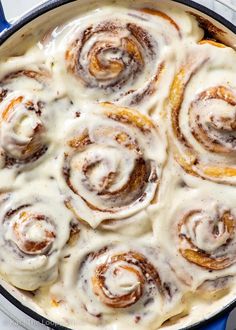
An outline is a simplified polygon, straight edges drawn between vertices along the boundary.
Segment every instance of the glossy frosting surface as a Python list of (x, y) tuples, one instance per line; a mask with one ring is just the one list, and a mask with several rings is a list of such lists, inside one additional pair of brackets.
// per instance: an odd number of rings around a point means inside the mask
[(209, 316), (232, 299), (236, 291), (236, 187), (236, 51), (215, 39), (200, 27), (199, 18), (174, 5), (164, 5), (158, 2), (111, 1), (82, 3), (80, 8), (79, 1), (63, 17), (62, 12), (40, 29), (33, 28), (21, 37), (23, 43), (14, 49), (1, 50), (0, 79), (0, 272), (3, 279), (21, 291), (23, 301), (33, 302), (37, 311), (56, 323), (74, 329), (89, 329), (122, 330), (126, 327), (144, 330), (177, 329), (201, 320), (203, 310)]

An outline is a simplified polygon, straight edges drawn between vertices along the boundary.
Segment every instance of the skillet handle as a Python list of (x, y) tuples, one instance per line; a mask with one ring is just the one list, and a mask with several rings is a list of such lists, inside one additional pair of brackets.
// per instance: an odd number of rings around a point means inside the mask
[(217, 319), (211, 322), (207, 325), (203, 326), (205, 327), (200, 327), (199, 330), (225, 330), (226, 328), (227, 322), (229, 315), (229, 313), (225, 314), (227, 315), (224, 315)]
[(0, 1), (0, 33), (5, 30), (9, 28), (10, 26), (10, 24), (6, 19), (3, 8), (1, 1), (1, 0)]

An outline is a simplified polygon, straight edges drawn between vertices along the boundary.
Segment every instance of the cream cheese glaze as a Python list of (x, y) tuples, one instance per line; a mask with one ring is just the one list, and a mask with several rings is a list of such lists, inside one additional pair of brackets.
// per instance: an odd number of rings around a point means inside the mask
[(33, 30), (22, 36), (22, 44), (14, 50), (1, 48), (0, 77), (0, 272), (4, 280), (20, 290), (23, 300), (32, 301), (35, 309), (54, 322), (75, 329), (121, 329), (133, 327), (140, 330), (177, 329), (201, 320), (203, 310), (210, 315), (232, 299), (236, 291), (236, 249), (235, 168), (236, 54), (233, 49), (215, 40), (207, 40), (195, 17), (174, 5), (170, 6), (157, 2), (111, 1), (80, 3), (76, 7), (55, 18), (43, 28)]

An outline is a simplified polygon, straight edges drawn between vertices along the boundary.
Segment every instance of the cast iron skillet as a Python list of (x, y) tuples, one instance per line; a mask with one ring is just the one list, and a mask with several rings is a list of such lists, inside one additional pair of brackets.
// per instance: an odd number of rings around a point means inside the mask
[[(16, 21), (11, 24), (6, 20), (3, 8), (0, 0), (0, 46), (18, 30), (35, 19), (61, 6), (79, 0), (49, 0), (45, 3), (38, 6)], [(211, 317), (186, 328), (177, 330), (225, 330), (228, 317), (230, 313), (236, 306), (236, 296), (233, 301), (227, 305), (222, 307), (219, 313)], [(21, 303), (0, 284), (0, 293), (19, 310), (35, 320), (46, 326), (56, 330), (71, 330), (59, 325), (47, 319)], [(234, 25), (224, 18), (211, 10), (191, 0), (171, 0), (188, 6), (208, 16), (210, 21), (211, 18), (220, 23), (235, 34), (236, 34), (236, 26)]]

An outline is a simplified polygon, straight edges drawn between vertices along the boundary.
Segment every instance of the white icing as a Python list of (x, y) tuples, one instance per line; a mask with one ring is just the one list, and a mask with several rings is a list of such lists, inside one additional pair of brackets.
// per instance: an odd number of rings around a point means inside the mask
[[(170, 98), (171, 87), (182, 67), (184, 79), (180, 82), (186, 85), (181, 106), (179, 123), (181, 132), (204, 164), (235, 166), (235, 104), (214, 98), (209, 98), (209, 90), (200, 101), (193, 103), (201, 93), (220, 85), (229, 88), (235, 96), (236, 53), (231, 47), (220, 48), (210, 44), (197, 44), (203, 37), (203, 32), (192, 15), (176, 7), (149, 1), (120, 1), (119, 5), (110, 1), (92, 2), (65, 13), (65, 19), (59, 15), (38, 32), (33, 30), (26, 36), (24, 52), (19, 47), (17, 56), (3, 56), (0, 64), (1, 80), (0, 125), (0, 272), (4, 279), (16, 287), (29, 291), (38, 289), (32, 300), (45, 316), (58, 323), (73, 329), (90, 330), (94, 329), (117, 330), (128, 328), (155, 330), (160, 327), (171, 329), (187, 326), (202, 318), (202, 311), (212, 313), (233, 297), (235, 291), (236, 259), (236, 222), (232, 227), (221, 219), (227, 212), (236, 221), (235, 197), (234, 176), (228, 178), (203, 180), (204, 174), (197, 167), (199, 163), (193, 165), (194, 176), (185, 172), (174, 158), (177, 149), (179, 155), (189, 157), (188, 164), (194, 164), (182, 142), (178, 140), (172, 126), (171, 105), (178, 97), (178, 88)], [(186, 259), (181, 251), (194, 247), (216, 259), (227, 257), (231, 262), (221, 269), (212, 271)], [(224, 142), (227, 152), (213, 152), (206, 147), (207, 141), (198, 141), (194, 135), (196, 117), (210, 138)], [(211, 305), (209, 297), (226, 288), (230, 288), (224, 298)], [(95, 280), (101, 273), (104, 286), (103, 293)], [(162, 12), (141, 11), (140, 8), (153, 8)], [(82, 46), (82, 37), (86, 38), (92, 30), (92, 34)], [(80, 57), (76, 57), (76, 50), (80, 49)], [(44, 147), (42, 154), (34, 153)], [(171, 323), (163, 323), (173, 317)], [(130, 304), (125, 307), (126, 297)]]
[[(0, 256), (0, 270), (12, 284), (20, 288), (28, 290), (32, 290), (36, 289), (42, 285), (53, 282), (57, 278), (58, 266), (58, 262), (64, 246), (69, 238), (69, 234), (71, 215), (63, 205), (62, 198), (56, 188), (57, 185), (41, 180), (30, 183), (16, 191), (2, 196), (0, 217), (1, 215)], [(33, 250), (27, 247), (27, 242), (34, 245), (37, 241), (38, 245), (47, 239), (49, 243), (41, 248), (36, 248)], [(48, 236), (51, 232), (54, 235)], [(42, 217), (37, 220), (37, 216)]]

